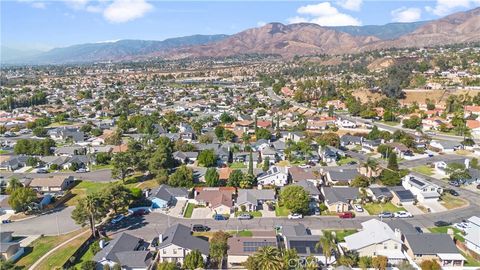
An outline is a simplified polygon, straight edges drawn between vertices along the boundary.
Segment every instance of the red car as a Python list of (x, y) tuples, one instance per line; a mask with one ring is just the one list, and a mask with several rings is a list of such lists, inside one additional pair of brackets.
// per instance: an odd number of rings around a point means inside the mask
[(351, 212), (343, 212), (338, 214), (339, 218), (345, 218), (343, 219), (350, 218), (354, 218), (354, 214)]

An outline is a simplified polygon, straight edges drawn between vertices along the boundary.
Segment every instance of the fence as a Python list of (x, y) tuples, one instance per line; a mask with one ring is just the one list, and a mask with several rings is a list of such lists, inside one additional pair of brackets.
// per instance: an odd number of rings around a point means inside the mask
[(89, 248), (91, 244), (95, 242), (95, 239), (92, 234), (90, 236), (74, 253), (64, 264), (62, 267), (63, 269), (67, 269), (73, 266), (80, 258)]

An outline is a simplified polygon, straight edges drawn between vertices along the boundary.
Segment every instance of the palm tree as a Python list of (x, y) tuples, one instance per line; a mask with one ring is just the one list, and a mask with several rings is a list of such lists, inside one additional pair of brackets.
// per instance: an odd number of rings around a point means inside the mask
[(271, 246), (266, 246), (261, 248), (253, 255), (257, 264), (259, 270), (282, 270), (283, 268), (283, 262), (280, 251), (276, 248)]
[(321, 248), (322, 252), (325, 257), (325, 264), (328, 265), (328, 261), (329, 259), (337, 248), (333, 234), (329, 231), (325, 231), (323, 235), (323, 236), (320, 237), (319, 241), (316, 245), (317, 249)]
[(378, 163), (376, 160), (368, 158), (368, 159), (362, 166), (366, 171), (366, 176), (369, 177), (376, 177), (377, 175), (377, 171), (379, 167), (378, 168)]

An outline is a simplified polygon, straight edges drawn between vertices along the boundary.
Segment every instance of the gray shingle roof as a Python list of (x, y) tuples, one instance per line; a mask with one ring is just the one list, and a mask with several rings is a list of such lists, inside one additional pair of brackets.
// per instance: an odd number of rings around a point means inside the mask
[(153, 198), (155, 197), (161, 199), (165, 201), (169, 201), (173, 197), (184, 197), (188, 196), (189, 192), (186, 188), (179, 188), (173, 187), (166, 185), (162, 185), (157, 188), (157, 189), (153, 190), (149, 198)]
[(239, 189), (238, 191), (237, 204), (239, 205), (247, 202), (252, 204), (256, 204), (258, 200), (269, 200), (273, 201), (275, 198), (275, 191), (272, 189), (265, 189), (261, 190), (251, 189)]
[(450, 236), (446, 234), (441, 234), (423, 233), (421, 234), (406, 234), (405, 236), (414, 254), (428, 254), (451, 253), (459, 253), (459, 252)]
[(324, 187), (323, 190), (324, 196), (326, 200), (330, 203), (342, 202), (347, 203), (351, 200), (358, 198), (359, 194), (359, 192), (358, 188), (348, 187)]
[(209, 242), (200, 238), (191, 235), (190, 228), (184, 225), (178, 223), (174, 225), (166, 229), (166, 230), (162, 236), (163, 238), (162, 242), (159, 244), (158, 248), (161, 249), (171, 244), (173, 244), (187, 249), (194, 250), (199, 250), (202, 254), (207, 255), (209, 254)]
[(297, 185), (303, 187), (309, 194), (310, 195), (320, 195), (321, 193), (318, 188), (317, 188), (313, 182), (307, 180), (304, 180), (297, 182), (292, 185)]
[(127, 233), (123, 233), (113, 240), (109, 242), (106, 246), (95, 255), (93, 259), (95, 261), (100, 261), (104, 258), (111, 261), (120, 262), (116, 254), (120, 252), (130, 251), (134, 251), (139, 245), (143, 240), (140, 238), (134, 236)]

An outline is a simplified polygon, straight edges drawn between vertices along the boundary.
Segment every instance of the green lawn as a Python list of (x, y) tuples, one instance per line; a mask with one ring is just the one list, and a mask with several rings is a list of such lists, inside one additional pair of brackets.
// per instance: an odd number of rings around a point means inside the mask
[(63, 246), (55, 252), (50, 255), (44, 260), (40, 263), (36, 269), (45, 270), (54, 269), (58, 269), (62, 267), (82, 244), (89, 238), (90, 234), (86, 233), (65, 245)]
[(237, 211), (236, 213), (235, 211), (235, 217), (239, 216), (240, 215), (246, 213), (244, 214), (249, 214), (254, 217), (262, 217), (262, 213), (259, 211), (250, 211), (252, 212), (244, 211), (246, 212), (241, 211)]
[(425, 165), (422, 165), (412, 168), (412, 171), (422, 174), (430, 176), (434, 174), (433, 171), (434, 169), (429, 166)]
[(252, 237), (253, 235), (253, 233), (251, 231), (247, 230), (241, 230), (243, 231), (239, 231), (237, 234), (238, 237)]
[(195, 207), (196, 206), (192, 203), (188, 203), (187, 208), (184, 215), (185, 218), (191, 218), (193, 211)]
[(398, 207), (391, 203), (391, 202), (380, 204), (382, 203), (368, 203), (363, 206), (364, 209), (371, 215), (377, 215), (383, 211), (394, 212), (400, 211), (404, 211), (406, 210), (402, 207)]
[(476, 260), (471, 256), (467, 254), (460, 251), (464, 257), (465, 257), (467, 261), (465, 262), (464, 266), (469, 267), (480, 267), (480, 261)]
[(1, 149), (0, 150), (0, 154), (5, 154), (9, 153), (9, 151)]
[(358, 163), (358, 161), (357, 160), (353, 158), (347, 157), (348, 158), (343, 158), (337, 161), (337, 164), (340, 166), (348, 164), (350, 162), (354, 161)]
[(229, 167), (233, 169), (238, 169), (247, 168), (247, 167), (244, 163), (240, 162), (234, 162), (230, 164)]
[(75, 196), (66, 203), (69, 206), (75, 206), (79, 199), (85, 198), (88, 195), (102, 190), (112, 183), (101, 182), (85, 181), (86, 180), (82, 181), (71, 190), (72, 194)]
[(63, 235), (57, 236), (46, 236), (38, 238), (26, 247), (24, 255), (14, 264), (18, 266), (23, 266), (26, 270), (41, 257), (49, 251), (60, 244), (69, 239), (79, 234), (79, 230), (71, 233)]
[(328, 231), (335, 232), (337, 242), (342, 242), (346, 241), (344, 239), (345, 237), (353, 234), (357, 232), (357, 230), (326, 230)]
[(81, 257), (76, 260), (75, 265), (75, 269), (80, 269), (81, 265), (83, 262), (92, 260), (92, 259), (95, 255), (94, 251), (93, 250), (92, 245), (96, 245), (100, 244), (96, 241), (94, 241), (85, 252), (85, 253), (82, 254)]
[(400, 124), (399, 122), (391, 121), (380, 121), (380, 123), (385, 124), (391, 126), (396, 126)]
[(70, 121), (62, 121), (60, 122), (55, 122), (51, 124), (48, 126), (46, 127), (59, 127), (67, 125), (71, 125), (74, 123)]
[(290, 210), (288, 209), (284, 206), (280, 206), (277, 204), (275, 208), (275, 212), (276, 216), (288, 216), (290, 214)]
[(113, 165), (111, 164), (95, 164), (97, 165), (92, 165), (91, 168), (92, 171), (104, 169), (113, 169)]
[(453, 231), (454, 235), (459, 241), (463, 242), (466, 240), (463, 238), (463, 234), (459, 229), (449, 226), (444, 226), (442, 227), (436, 227), (428, 228), (428, 230), (432, 233), (439, 233), (446, 234), (449, 228), (450, 230), (450, 227)]

